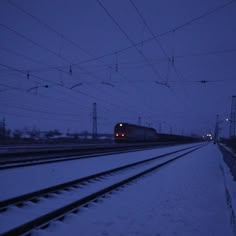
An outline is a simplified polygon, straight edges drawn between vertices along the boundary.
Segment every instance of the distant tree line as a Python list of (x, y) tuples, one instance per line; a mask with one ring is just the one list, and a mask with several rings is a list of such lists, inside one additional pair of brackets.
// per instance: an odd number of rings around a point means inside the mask
[[(26, 127), (22, 129), (11, 129), (7, 128), (6, 121), (4, 118), (0, 121), (0, 144), (23, 143), (55, 143), (60, 142), (64, 143), (69, 142), (88, 142), (92, 141), (92, 134), (85, 130), (81, 132), (69, 133), (68, 131), (65, 135), (57, 129), (54, 129), (46, 131), (42, 131), (38, 128), (36, 127), (30, 128)], [(112, 134), (99, 134), (98, 139), (106, 141), (111, 140), (113, 136)]]

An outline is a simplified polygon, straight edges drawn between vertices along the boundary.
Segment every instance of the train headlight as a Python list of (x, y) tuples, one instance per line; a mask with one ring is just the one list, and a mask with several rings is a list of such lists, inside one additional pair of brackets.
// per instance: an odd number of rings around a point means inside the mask
[(121, 123), (118, 125), (121, 127), (124, 125)]
[(120, 134), (116, 133), (116, 137), (120, 136), (118, 135)]
[(122, 137), (124, 137), (126, 135), (122, 133)]

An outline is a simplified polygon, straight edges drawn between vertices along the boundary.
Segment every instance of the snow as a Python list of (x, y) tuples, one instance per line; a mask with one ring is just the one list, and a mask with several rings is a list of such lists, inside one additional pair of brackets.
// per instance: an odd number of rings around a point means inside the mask
[(18, 195), (23, 194), (34, 191), (79, 178), (96, 173), (120, 166), (141, 160), (157, 156), (162, 154), (166, 152), (170, 152), (179, 149), (196, 145), (197, 144), (186, 144), (176, 146), (159, 148), (129, 153), (115, 154), (103, 156), (96, 157), (87, 159), (81, 159), (55, 163), (45, 165), (31, 166), (21, 168), (2, 170), (0, 172), (0, 200), (4, 200)]
[[(228, 204), (229, 210), (231, 213), (231, 223), (234, 230), (236, 236), (236, 215), (236, 191), (235, 184), (236, 186), (235, 179), (232, 175), (228, 166), (224, 162), (224, 160), (220, 158), (220, 167), (222, 171), (223, 178), (224, 180), (225, 190), (227, 197)], [(233, 157), (236, 157), (235, 153), (232, 152), (232, 149), (225, 148), (230, 152)]]
[[(235, 210), (236, 197), (235, 184), (226, 165), (222, 159), (222, 155), (217, 146), (218, 145), (210, 144), (168, 165), (117, 191), (103, 199), (99, 199), (98, 203), (92, 203), (75, 213), (68, 214), (63, 221), (52, 221), (46, 229), (35, 229), (32, 235), (48, 236), (55, 235), (110, 236), (170, 236), (168, 235), (192, 236), (207, 235), (220, 236), (224, 235), (231, 236), (235, 235), (235, 222), (232, 221), (232, 206)], [(15, 192), (8, 188), (15, 184), (17, 185), (17, 180), (21, 183), (26, 180), (24, 192), (45, 185), (51, 185), (59, 181), (64, 181), (86, 175), (95, 171), (99, 171), (127, 163), (159, 155), (165, 152), (169, 152), (182, 147), (179, 146), (131, 153), (115, 155), (108, 157), (98, 158), (60, 163), (41, 166), (4, 171), (0, 175), (0, 188), (4, 187), (3, 177), (8, 177), (12, 185), (5, 186), (5, 191), (10, 191), (12, 195), (19, 193), (20, 187)], [(30, 179), (34, 175), (42, 181)], [(228, 190), (229, 196), (225, 195)]]
[(223, 165), (221, 154), (216, 145), (210, 144), (199, 150), (151, 174), (113, 194), (97, 203), (92, 203), (88, 208), (84, 208), (76, 214), (72, 213), (66, 216), (64, 221), (55, 221), (50, 224), (48, 228), (41, 230), (34, 230), (32, 235), (39, 235), (43, 236), (52, 235), (65, 235), (102, 236), (140, 236), (166, 236), (173, 235), (190, 236), (209, 235), (220, 236), (225, 235), (229, 236), (234, 235), (233, 229), (230, 223), (230, 214), (226, 199), (224, 178), (220, 165)]
[(79, 186), (79, 188), (73, 189), (69, 191), (60, 191), (60, 194), (52, 194), (55, 196), (48, 198), (40, 198), (40, 200), (37, 204), (33, 204), (30, 202), (26, 202), (24, 208), (11, 207), (5, 212), (0, 215), (0, 221), (2, 226), (0, 229), (0, 234), (8, 231), (9, 230), (43, 215), (71, 203), (89, 195), (104, 188), (108, 187), (115, 183), (119, 182), (127, 178), (139, 173), (152, 167), (172, 159), (183, 153), (187, 151), (183, 151), (180, 153), (175, 153), (167, 157), (163, 158), (159, 158), (154, 161), (146, 163), (142, 165), (134, 167), (131, 169), (120, 172), (116, 175), (114, 174), (109, 176), (109, 178), (104, 177), (102, 181), (92, 181), (86, 184), (86, 186)]

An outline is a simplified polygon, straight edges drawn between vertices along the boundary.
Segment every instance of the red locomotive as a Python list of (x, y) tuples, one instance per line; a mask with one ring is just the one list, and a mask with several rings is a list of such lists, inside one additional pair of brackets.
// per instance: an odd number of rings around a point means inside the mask
[(152, 141), (156, 141), (158, 136), (155, 129), (137, 125), (125, 123), (119, 123), (115, 125), (114, 132), (114, 137), (116, 142), (141, 142)]

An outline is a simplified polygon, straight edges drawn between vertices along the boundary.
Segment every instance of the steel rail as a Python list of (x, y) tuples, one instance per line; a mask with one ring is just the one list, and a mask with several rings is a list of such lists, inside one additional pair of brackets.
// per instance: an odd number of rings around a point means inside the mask
[(38, 198), (51, 193), (67, 188), (74, 186), (72, 185), (77, 185), (90, 180), (113, 173), (132, 167), (142, 164), (147, 163), (151, 161), (177, 153), (183, 151), (198, 147), (203, 145), (196, 145), (182, 149), (177, 150), (163, 154), (147, 159), (139, 161), (129, 164), (121, 166), (108, 170), (104, 171), (84, 177), (71, 181), (60, 184), (50, 187), (46, 188), (19, 196), (0, 201), (0, 212), (5, 211), (8, 206), (9, 208), (9, 205), (17, 205), (21, 204), (26, 201), (30, 201), (33, 199)]
[(31, 166), (37, 165), (41, 165), (60, 162), (75, 160), (80, 159), (94, 158), (94, 157), (111, 155), (113, 154), (117, 154), (140, 151), (144, 150), (151, 149), (158, 147), (160, 148), (163, 147), (167, 147), (165, 146), (148, 146), (150, 147), (132, 148), (120, 148), (117, 150), (112, 149), (107, 150), (105, 149), (98, 151), (93, 151), (85, 153), (75, 154), (69, 154), (61, 156), (57, 156), (39, 157), (31, 159), (16, 160), (12, 161), (7, 161), (1, 162), (0, 160), (0, 170), (10, 169), (15, 168)]
[(186, 152), (177, 156), (177, 157), (156, 165), (143, 171), (139, 172), (139, 173), (120, 181), (102, 189), (95, 192), (87, 196), (77, 200), (64, 206), (50, 212), (46, 214), (14, 228), (9, 230), (9, 231), (3, 233), (2, 235), (8, 236), (9, 235), (15, 235), (24, 234), (29, 232), (37, 227), (46, 227), (49, 223), (51, 221), (57, 219), (61, 219), (67, 214), (72, 211), (72, 212), (76, 210), (80, 207), (86, 205), (92, 201), (94, 201), (108, 193), (118, 189), (119, 188), (137, 179), (158, 169), (170, 163), (175, 161), (180, 158), (189, 154), (190, 153), (195, 151), (201, 148), (206, 145), (199, 145), (196, 147), (192, 147), (192, 150)]

